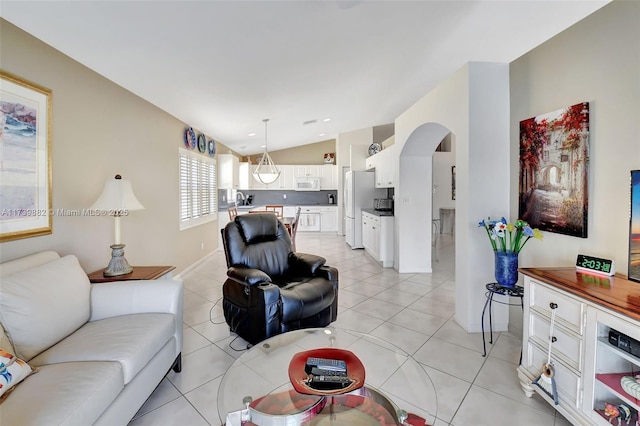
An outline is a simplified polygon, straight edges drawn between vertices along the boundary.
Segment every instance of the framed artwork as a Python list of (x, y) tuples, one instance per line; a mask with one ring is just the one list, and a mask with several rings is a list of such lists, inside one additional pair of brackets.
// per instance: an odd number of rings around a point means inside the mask
[(52, 233), (52, 190), (51, 147), (52, 99), (51, 90), (47, 89), (0, 70), (0, 242), (44, 235)]
[(589, 103), (585, 102), (552, 112), (527, 119), (520, 122), (520, 165), (519, 188), (519, 218), (528, 222), (533, 228), (587, 239), (588, 223), (588, 179), (589, 157)]
[(629, 280), (640, 282), (640, 170), (631, 171), (631, 193), (630, 198), (631, 202), (630, 221), (629, 248), (629, 255), (628, 276)]
[(452, 200), (456, 200), (456, 166), (452, 166), (451, 168), (452, 180)]

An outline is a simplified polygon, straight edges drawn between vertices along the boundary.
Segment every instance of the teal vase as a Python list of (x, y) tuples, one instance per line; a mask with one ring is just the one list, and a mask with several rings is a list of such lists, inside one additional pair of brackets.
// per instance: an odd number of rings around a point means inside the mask
[(518, 280), (518, 253), (495, 251), (495, 279), (500, 286), (507, 288), (513, 288)]

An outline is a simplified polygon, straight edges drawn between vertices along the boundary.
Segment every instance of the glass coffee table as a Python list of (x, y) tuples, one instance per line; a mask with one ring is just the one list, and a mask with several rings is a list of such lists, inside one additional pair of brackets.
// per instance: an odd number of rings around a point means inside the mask
[[(338, 424), (361, 425), (397, 424), (433, 425), (437, 414), (437, 398), (434, 385), (423, 367), (408, 354), (392, 343), (370, 335), (348, 330), (327, 327), (293, 331), (272, 337), (252, 347), (235, 361), (222, 379), (218, 394), (218, 410), (221, 422), (231, 426), (240, 423), (240, 416), (251, 425), (267, 426), (274, 425), (313, 425)], [(361, 361), (365, 371), (364, 387), (342, 395), (321, 396), (298, 393), (292, 384), (289, 375), (290, 363), (296, 354), (319, 348), (334, 348), (350, 351)]]

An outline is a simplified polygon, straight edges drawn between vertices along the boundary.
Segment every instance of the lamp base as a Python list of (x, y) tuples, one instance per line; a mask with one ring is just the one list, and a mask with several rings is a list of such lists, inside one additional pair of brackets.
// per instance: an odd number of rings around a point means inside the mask
[(102, 274), (106, 277), (109, 277), (123, 275), (131, 273), (133, 271), (133, 267), (130, 266), (124, 256), (124, 244), (116, 244), (109, 246), (112, 250), (112, 257), (107, 267)]

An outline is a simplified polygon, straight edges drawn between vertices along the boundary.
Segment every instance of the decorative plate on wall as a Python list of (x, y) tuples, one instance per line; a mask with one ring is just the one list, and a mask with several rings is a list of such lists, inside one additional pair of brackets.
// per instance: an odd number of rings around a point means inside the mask
[(201, 153), (205, 153), (207, 149), (206, 137), (204, 134), (200, 134), (198, 137), (198, 149)]
[(208, 143), (208, 154), (212, 157), (214, 157), (216, 154), (216, 144), (214, 140), (212, 138)]
[(194, 128), (189, 127), (185, 129), (184, 140), (186, 147), (190, 149), (194, 149), (196, 146), (196, 135), (193, 129)]
[(381, 151), (382, 148), (380, 144), (378, 143), (373, 143), (369, 146), (368, 151), (369, 156), (371, 156)]

